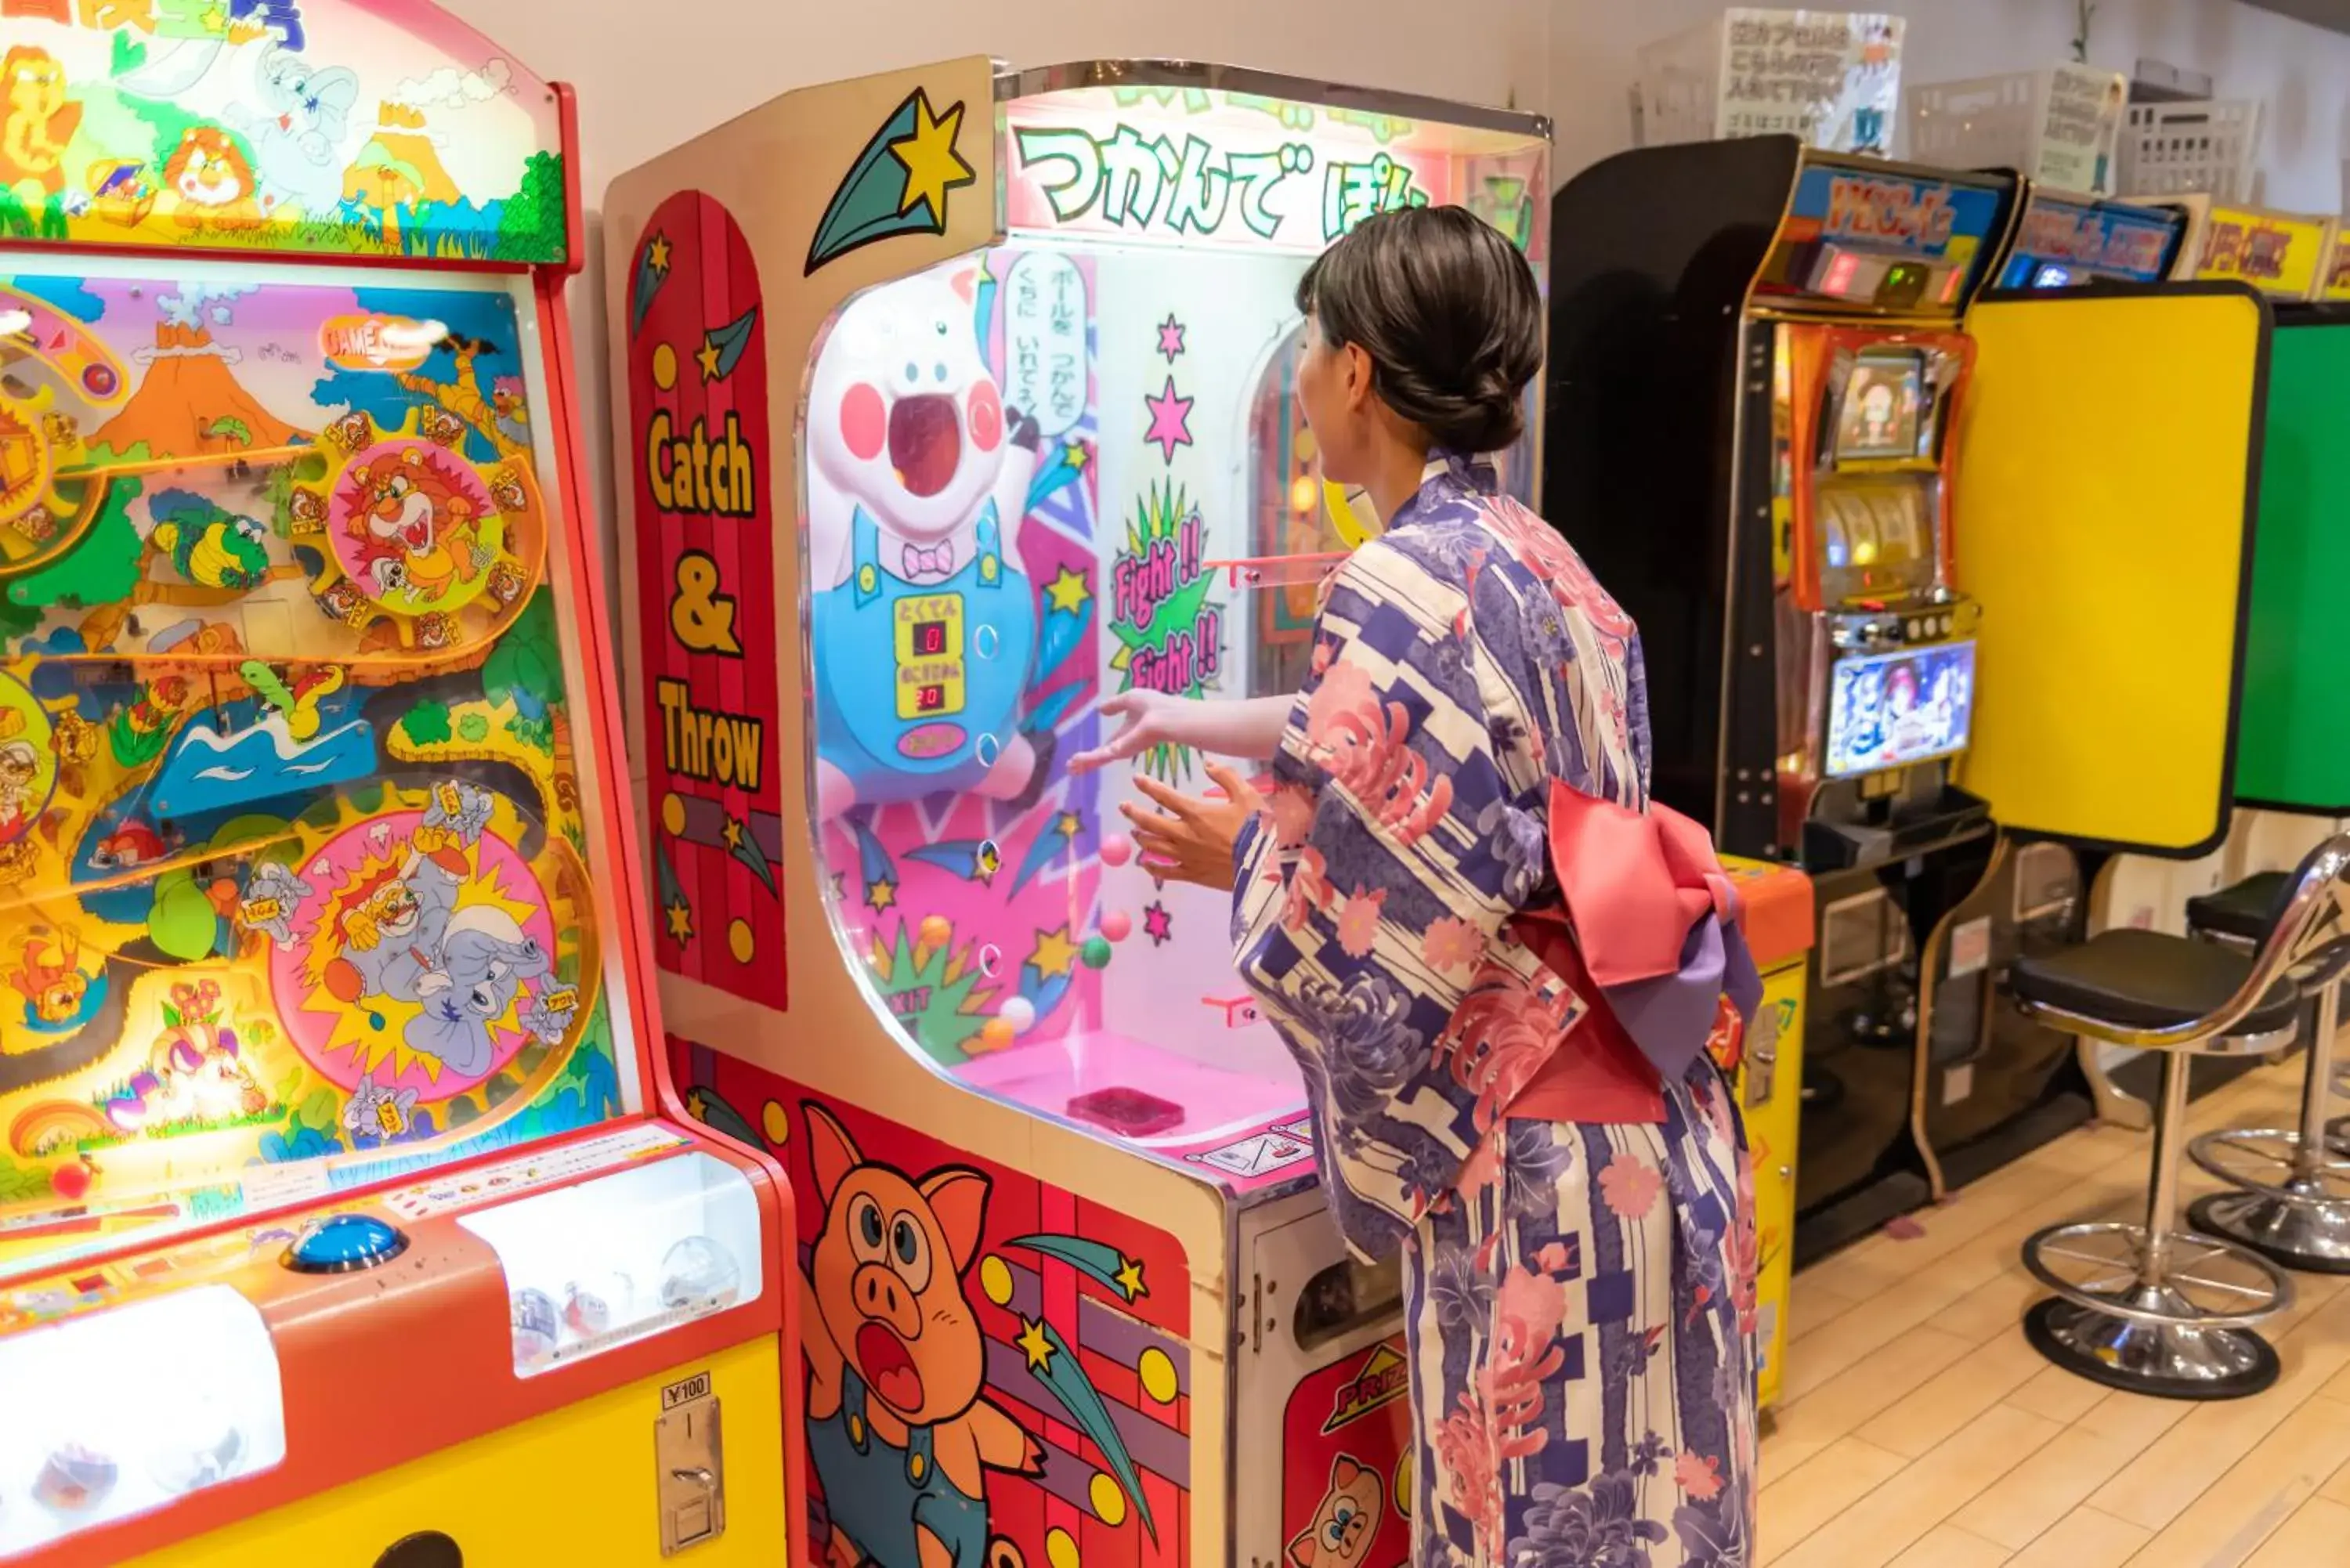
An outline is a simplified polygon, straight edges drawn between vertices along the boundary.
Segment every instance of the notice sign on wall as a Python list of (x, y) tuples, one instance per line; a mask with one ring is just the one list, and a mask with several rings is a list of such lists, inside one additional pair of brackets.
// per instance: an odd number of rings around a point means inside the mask
[(1898, 102), (1898, 58), (1904, 23), (1901, 17), (1877, 13), (1741, 10), (1727, 13), (1717, 121), (1724, 136), (1794, 133), (1815, 147), (1850, 152), (1887, 153)]

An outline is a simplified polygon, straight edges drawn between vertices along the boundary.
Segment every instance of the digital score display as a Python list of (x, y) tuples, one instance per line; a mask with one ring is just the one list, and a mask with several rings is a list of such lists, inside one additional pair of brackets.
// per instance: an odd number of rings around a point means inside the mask
[(961, 712), (966, 702), (966, 605), (961, 594), (945, 593), (914, 596), (899, 601), (896, 607), (894, 685), (896, 713), (900, 720), (937, 719)]

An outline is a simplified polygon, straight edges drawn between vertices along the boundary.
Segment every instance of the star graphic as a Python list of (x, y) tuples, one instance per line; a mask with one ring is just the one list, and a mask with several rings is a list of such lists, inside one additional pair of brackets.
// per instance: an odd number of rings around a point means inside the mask
[(1068, 977), (1077, 958), (1078, 947), (1070, 940), (1069, 928), (1066, 924), (1052, 931), (1039, 929), (1036, 933), (1037, 941), (1028, 961), (1036, 969), (1041, 978)]
[(1046, 595), (1054, 610), (1073, 613), (1080, 612), (1091, 594), (1085, 574), (1064, 566), (1046, 587)]
[(1055, 1353), (1054, 1348), (1045, 1334), (1041, 1320), (1023, 1319), (1024, 1328), (1015, 1343), (1024, 1354), (1029, 1369), (1033, 1372), (1048, 1372)]
[(986, 886), (992, 886), (992, 879), (1001, 866), (1001, 852), (993, 840), (983, 840), (974, 851), (972, 877)]
[(740, 851), (743, 846), (745, 830), (743, 822), (729, 815), (722, 829), (722, 837), (724, 846), (731, 851)]
[(695, 359), (706, 381), (715, 380), (719, 378), (721, 351), (713, 337), (706, 332), (703, 344), (695, 353)]
[(943, 116), (934, 116), (925, 94), (916, 93), (914, 130), (909, 135), (889, 144), (889, 150), (905, 170), (907, 177), (899, 209), (900, 214), (927, 204), (932, 222), (944, 225), (947, 192), (973, 183), (976, 173), (954, 149), (963, 109), (962, 103), (951, 106)]
[(1173, 378), (1167, 378), (1163, 392), (1158, 397), (1146, 397), (1144, 400), (1152, 419), (1144, 437), (1145, 442), (1161, 444), (1163, 461), (1170, 465), (1175, 447), (1193, 444), (1187, 420), (1195, 400), (1177, 395)]
[(664, 234), (656, 234), (648, 245), (647, 266), (653, 274), (665, 275), (671, 266), (671, 244)]
[(1175, 358), (1185, 351), (1186, 327), (1171, 313), (1158, 327), (1158, 350), (1171, 366)]
[(1073, 470), (1081, 472), (1090, 461), (1091, 452), (1082, 441), (1073, 439), (1064, 443), (1062, 456), (1065, 462)]
[(681, 945), (691, 940), (693, 932), (691, 907), (681, 898), (665, 906), (667, 929), (671, 938)]
[(866, 901), (870, 909), (878, 913), (887, 910), (896, 903), (896, 887), (887, 877), (877, 878), (868, 886)]
[(1083, 827), (1082, 819), (1076, 812), (1064, 811), (1055, 818), (1053, 830), (1066, 838), (1074, 838)]
[(1144, 929), (1155, 946), (1161, 946), (1171, 938), (1171, 916), (1162, 903), (1155, 901), (1145, 909)]
[(1113, 1277), (1115, 1285), (1128, 1303), (1149, 1293), (1144, 1280), (1143, 1265), (1140, 1260), (1121, 1255), (1121, 1266)]

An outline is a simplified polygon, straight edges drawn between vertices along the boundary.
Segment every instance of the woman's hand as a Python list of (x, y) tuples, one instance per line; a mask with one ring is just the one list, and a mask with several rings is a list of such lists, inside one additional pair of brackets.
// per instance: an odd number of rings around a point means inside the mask
[(1097, 711), (1107, 718), (1124, 720), (1124, 726), (1103, 746), (1071, 757), (1068, 771), (1080, 774), (1141, 754), (1156, 746), (1185, 747), (1256, 761), (1271, 757), (1278, 747), (1295, 699), (1289, 697), (1207, 701), (1174, 697), (1139, 688), (1105, 699)]
[(1211, 763), (1206, 772), (1222, 796), (1187, 796), (1148, 778), (1138, 776), (1134, 784), (1164, 811), (1155, 814), (1128, 802), (1119, 807), (1134, 828), (1141, 867), (1163, 881), (1188, 882), (1229, 892), (1234, 882), (1233, 857), (1240, 829), (1257, 812), (1258, 794), (1231, 768)]
[(1090, 772), (1117, 761), (1128, 760), (1158, 745), (1188, 743), (1179, 732), (1180, 711), (1192, 705), (1191, 701), (1140, 688), (1109, 696), (1099, 704), (1098, 711), (1104, 718), (1123, 720), (1123, 726), (1101, 746), (1069, 757), (1067, 768), (1072, 774)]

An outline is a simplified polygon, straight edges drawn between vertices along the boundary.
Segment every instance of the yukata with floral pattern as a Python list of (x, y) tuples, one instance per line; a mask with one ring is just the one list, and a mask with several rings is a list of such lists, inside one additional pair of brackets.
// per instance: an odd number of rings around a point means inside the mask
[(1440, 457), (1382, 536), (1358, 548), (1328, 587), (1310, 675), (1284, 736), (1267, 805), (1236, 846), (1235, 936), (1241, 970), (1302, 1064), (1335, 1216), (1352, 1251), (1371, 1262), (1402, 1250), (1417, 1442), (1413, 1523), (1418, 1568), (1746, 1568), (1753, 1542), (1755, 1249), (1751, 1180), (1737, 1107), (1710, 1056), (1662, 1087), (1660, 1121), (1528, 1121), (1503, 1109), (1555, 1052), (1575, 1050), (1590, 1002), (1522, 940), (1514, 917), (1559, 904), (1544, 804), (1554, 782), (1644, 812), (1649, 758), (1645, 685), (1636, 629), (1553, 528), (1496, 491), (1491, 468)]

